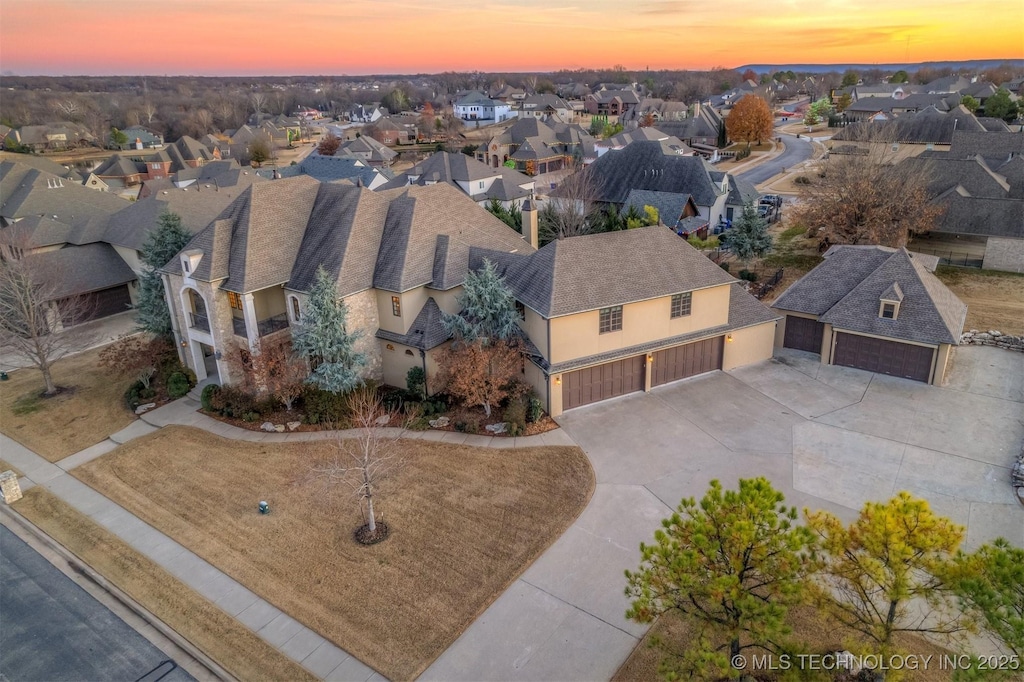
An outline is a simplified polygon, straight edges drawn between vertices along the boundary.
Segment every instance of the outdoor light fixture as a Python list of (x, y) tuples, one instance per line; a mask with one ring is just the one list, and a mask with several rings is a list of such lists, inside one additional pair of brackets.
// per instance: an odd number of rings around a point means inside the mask
[(562, 381), (560, 376), (557, 376), (554, 381), (555, 385), (561, 385)]
[(181, 342), (181, 346), (183, 347), (187, 347), (188, 344), (187, 341), (183, 340)]
[(726, 337), (726, 341), (731, 343), (733, 340), (733, 336), (732, 334), (728, 334)]
[(260, 501), (258, 506), (259, 514), (268, 514), (270, 511), (268, 502), (264, 501)]
[(647, 362), (649, 363), (653, 362), (654, 358), (653, 354), (648, 353), (646, 357)]

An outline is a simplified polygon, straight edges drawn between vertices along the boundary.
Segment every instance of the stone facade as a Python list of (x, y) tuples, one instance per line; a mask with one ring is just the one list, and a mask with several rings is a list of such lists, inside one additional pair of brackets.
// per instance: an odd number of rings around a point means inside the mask
[(994, 346), (1014, 351), (1024, 352), (1024, 336), (1005, 335), (998, 331), (992, 330), (985, 332), (981, 332), (973, 329), (962, 334), (960, 344), (968, 344)]
[(365, 354), (366, 358), (366, 364), (363, 370), (363, 378), (383, 381), (383, 371), (381, 345), (375, 336), (380, 324), (376, 293), (375, 289), (369, 289), (362, 292), (345, 297), (344, 301), (348, 307), (348, 326), (350, 331), (361, 330), (364, 336), (355, 343), (356, 350)]
[(12, 504), (22, 498), (22, 494), (18, 479), (14, 472), (8, 470), (0, 474), (0, 494), (6, 504)]
[(1011, 238), (989, 237), (986, 244), (983, 268), (988, 269), (1020, 273), (1024, 272), (1024, 240)]

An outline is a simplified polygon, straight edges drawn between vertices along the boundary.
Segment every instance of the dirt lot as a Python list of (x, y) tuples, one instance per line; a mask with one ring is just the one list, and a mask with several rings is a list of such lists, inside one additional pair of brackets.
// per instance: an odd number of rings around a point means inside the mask
[[(325, 453), (332, 443), (261, 444), (231, 441), (191, 428), (171, 427), (130, 443), (75, 470), (76, 476), (226, 572), (261, 596), (395, 681), (414, 678), (432, 661), (579, 515), (593, 491), (594, 474), (579, 448), (482, 449), (427, 441), (404, 441), (405, 466), (382, 489), (376, 505), (393, 532), (386, 541), (369, 547), (356, 544), (351, 535), (363, 518), (347, 487), (329, 496), (303, 481), (311, 459)], [(257, 513), (257, 501), (267, 499), (273, 512), (265, 517)]]
[[(692, 626), (674, 613), (667, 613), (659, 619), (612, 678), (613, 682), (637, 682), (662, 679), (658, 672), (659, 664), (664, 654), (662, 649), (651, 646), (652, 638), (659, 638), (676, 652), (682, 652), (687, 642), (695, 634)], [(791, 610), (788, 620), (794, 640), (804, 643), (810, 653), (822, 654), (842, 650), (851, 650), (851, 644), (858, 640), (856, 633), (824, 618), (817, 610), (810, 607), (802, 607)], [(921, 637), (897, 635), (897, 647), (904, 652), (920, 656), (934, 655), (933, 662), (943, 655), (951, 652)], [(936, 663), (928, 670), (907, 670), (905, 676), (899, 678), (905, 682), (942, 682), (953, 679), (951, 671), (939, 670)], [(798, 678), (781, 674), (755, 670), (748, 667), (747, 671), (757, 680), (763, 681)], [(750, 654), (765, 654), (757, 650), (746, 650), (747, 660), (751, 661)], [(827, 680), (835, 678), (818, 676), (809, 679)]]
[(57, 461), (94, 444), (130, 424), (136, 417), (124, 404), (123, 395), (132, 381), (111, 379), (109, 371), (98, 366), (99, 348), (62, 359), (52, 368), (56, 385), (68, 389), (52, 399), (40, 397), (44, 389), (41, 373), (33, 368), (18, 370), (10, 373), (8, 382), (0, 382), (0, 431), (21, 443), (49, 461)]
[(996, 330), (1006, 334), (1024, 335), (1024, 275), (944, 266), (940, 266), (935, 274), (969, 307), (964, 329)]
[(239, 679), (311, 681), (317, 679), (234, 619), (118, 538), (44, 489), (37, 487), (26, 492), (24, 497), (13, 506), (16, 510), (175, 630)]

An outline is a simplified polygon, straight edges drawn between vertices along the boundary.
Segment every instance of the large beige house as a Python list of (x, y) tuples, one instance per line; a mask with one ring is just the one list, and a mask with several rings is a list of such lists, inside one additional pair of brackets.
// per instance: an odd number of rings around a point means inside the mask
[(252, 186), (164, 268), (165, 288), (183, 361), (200, 377), (231, 383), (238, 364), (229, 362), (229, 354), (257, 350), (261, 344), (283, 340), (300, 320), (317, 267), (324, 266), (349, 308), (349, 324), (364, 333), (357, 345), (368, 357), (365, 376), (403, 387), (410, 367), (421, 366), (434, 377), (436, 351), (450, 341), (441, 324), (441, 312), (455, 313), (466, 273), (489, 259), (498, 265), (521, 306), (522, 324), (531, 354), (523, 372), (552, 413), (717, 369), (727, 369), (771, 357), (777, 316), (737, 286), (736, 281), (664, 226), (572, 238), (536, 249), (537, 211), (529, 202), (523, 208), (529, 242), (447, 183), (377, 192), (300, 177)]

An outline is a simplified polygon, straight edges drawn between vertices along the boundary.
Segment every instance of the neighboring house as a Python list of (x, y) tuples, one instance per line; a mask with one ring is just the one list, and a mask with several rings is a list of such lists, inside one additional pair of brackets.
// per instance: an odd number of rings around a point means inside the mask
[(4, 146), (10, 148), (20, 147), (29, 151), (37, 153), (61, 150), (95, 143), (95, 137), (86, 130), (84, 126), (70, 122), (64, 121), (39, 125), (24, 126), (9, 131), (4, 139)]
[(584, 172), (591, 173), (599, 202), (623, 207), (632, 190), (650, 190), (690, 197), (698, 208), (700, 217), (713, 224), (730, 219), (741, 211), (745, 198), (757, 195), (755, 190), (725, 172), (717, 170), (699, 156), (666, 155), (659, 141), (637, 141), (619, 150), (611, 150), (589, 165)]
[(872, 246), (834, 246), (826, 252), (824, 261), (784, 292), (771, 307), (785, 316), (776, 333), (776, 346), (803, 350), (820, 355), (822, 363), (850, 367), (940, 385), (944, 380), (952, 346), (958, 346), (968, 307), (932, 274), (937, 258), (900, 249)]
[(572, 121), (574, 116), (573, 108), (564, 100), (556, 95), (550, 94), (538, 94), (523, 98), (517, 105), (517, 117), (526, 117), (541, 118), (553, 116), (557, 116), (559, 121), (568, 123)]
[(454, 115), (463, 120), (495, 121), (499, 122), (507, 120), (513, 116), (511, 105), (506, 102), (489, 98), (481, 92), (469, 92), (454, 103)]
[(497, 169), (512, 160), (517, 171), (531, 175), (541, 174), (562, 169), (573, 164), (589, 162), (596, 158), (595, 139), (578, 125), (527, 117), (517, 121), (501, 134), (491, 138), (486, 144), (479, 147), (476, 152), (477, 159)]
[(156, 149), (162, 147), (164, 143), (163, 136), (140, 126), (133, 126), (120, 131), (128, 138), (124, 144), (118, 145), (111, 140), (109, 146), (123, 151), (128, 150)]
[(404, 125), (395, 121), (390, 117), (384, 117), (362, 129), (362, 137), (370, 137), (383, 145), (392, 145), (411, 144), (415, 142), (415, 130), (411, 130)]
[(503, 101), (507, 103), (511, 101), (520, 101), (526, 98), (526, 91), (518, 88), (505, 84), (493, 86), (490, 90), (488, 94), (491, 99)]
[(695, 236), (705, 240), (707, 236), (709, 224), (705, 218), (700, 217), (698, 208), (689, 195), (647, 190), (631, 190), (623, 206), (622, 211), (628, 211), (632, 206), (642, 215), (647, 205), (657, 209), (660, 223), (684, 237)]
[(693, 155), (694, 151), (678, 138), (667, 134), (653, 127), (639, 127), (627, 132), (623, 132), (603, 140), (599, 140), (594, 143), (598, 158), (611, 149), (621, 149), (633, 142), (640, 141), (655, 141), (661, 144), (665, 154)]
[[(522, 308), (522, 330), (530, 341), (531, 354), (525, 375), (553, 417), (572, 408), (655, 387), (703, 373), (728, 369), (771, 358), (777, 315), (748, 294), (727, 273), (664, 227), (654, 226), (632, 230), (589, 235), (553, 241), (535, 252), (504, 253), (481, 248), (470, 251), (471, 268), (480, 268), (485, 257), (495, 262)], [(524, 223), (536, 220), (536, 210), (524, 210)]]
[(229, 355), (258, 349), (260, 344), (289, 337), (290, 327), (300, 321), (317, 268), (323, 265), (348, 305), (350, 329), (364, 331), (356, 349), (367, 354), (364, 376), (402, 387), (409, 368), (424, 367), (430, 377), (437, 373), (431, 350), (448, 340), (440, 329), (439, 310), (458, 312), (456, 300), (467, 271), (469, 249), (475, 245), (508, 253), (533, 251), (521, 236), (447, 184), (374, 192), (347, 184), (321, 184), (310, 178), (299, 177), (252, 186), (211, 224), (196, 235), (163, 272), (181, 357), (200, 379), (211, 377), (231, 383)]
[(925, 235), (915, 235), (911, 247), (962, 265), (975, 265), (989, 269), (1024, 273), (1024, 146), (1019, 133), (987, 133), (956, 133), (949, 152), (931, 152), (901, 161), (895, 172), (912, 174), (926, 179), (928, 192), (942, 209), (935, 228)]
[(323, 156), (314, 152), (301, 161), (298, 165), (271, 169), (257, 170), (253, 172), (262, 178), (275, 180), (306, 175), (322, 182), (349, 181), (354, 184), (373, 190), (379, 189), (391, 180), (392, 176), (385, 169), (372, 167), (360, 159), (349, 156)]
[(337, 153), (339, 155), (348, 155), (359, 159), (368, 165), (378, 167), (390, 167), (398, 153), (368, 135), (363, 135), (353, 140), (347, 141), (342, 143)]
[(890, 121), (869, 121), (852, 124), (842, 128), (832, 136), (830, 146), (850, 146), (882, 152), (888, 161), (895, 161), (927, 151), (948, 150), (955, 132), (985, 132), (986, 128), (961, 104), (947, 112), (942, 112), (933, 107), (926, 108), (919, 112), (904, 114)]
[(347, 116), (349, 121), (359, 123), (372, 123), (388, 115), (388, 110), (377, 105), (354, 105), (349, 111)]
[(146, 155), (132, 154), (115, 154), (93, 171), (87, 184), (94, 178), (103, 182), (107, 190), (131, 197), (138, 194), (137, 186), (147, 181), (166, 178), (186, 170), (201, 168), (208, 163), (220, 160), (220, 149), (211, 150), (193, 138), (185, 136), (170, 145), (154, 153)]
[(386, 190), (415, 185), (423, 186), (440, 183), (446, 183), (458, 188), (480, 205), (485, 206), (493, 199), (498, 201), (506, 208), (521, 205), (524, 200), (533, 196), (535, 185), (533, 178), (503, 166), (495, 168), (464, 154), (443, 152), (437, 152), (381, 187)]
[(666, 134), (673, 136), (706, 155), (713, 153), (716, 148), (720, 130), (725, 125), (721, 115), (712, 107), (696, 103), (694, 107), (693, 116), (682, 120), (663, 119), (656, 125), (657, 129)]
[(896, 98), (881, 96), (864, 97), (855, 101), (844, 109), (843, 115), (846, 120), (854, 122), (869, 120), (887, 120), (896, 118), (903, 114), (918, 112), (931, 107), (940, 112), (949, 112), (960, 104), (960, 96), (945, 94), (914, 94), (901, 98)]
[(666, 121), (683, 121), (689, 117), (689, 107), (683, 102), (665, 100), (657, 98), (645, 97), (625, 116), (621, 120), (625, 122), (639, 122), (649, 115), (655, 122)]
[(593, 115), (620, 116), (627, 114), (639, 103), (639, 98), (634, 89), (617, 89), (613, 90), (601, 90), (584, 96), (584, 106), (587, 112)]

